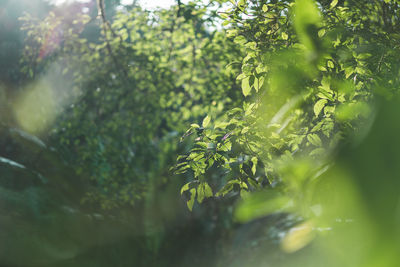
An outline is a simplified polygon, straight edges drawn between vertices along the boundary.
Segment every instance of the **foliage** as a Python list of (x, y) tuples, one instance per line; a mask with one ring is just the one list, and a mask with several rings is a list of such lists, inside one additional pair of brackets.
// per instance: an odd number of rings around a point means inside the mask
[[(237, 220), (246, 221), (274, 212), (294, 212), (305, 218), (313, 218), (319, 214), (311, 204), (319, 176), (329, 168), (331, 156), (339, 144), (348, 142), (353, 135), (361, 132), (374, 115), (374, 93), (390, 98), (397, 94), (399, 65), (394, 56), (399, 54), (398, 38), (400, 34), (395, 29), (398, 5), (396, 1), (369, 2), (347, 1), (313, 1), (309, 0), (287, 1), (231, 1), (232, 7), (221, 14), (228, 29), (227, 34), (239, 46), (245, 49), (246, 55), (242, 61), (242, 71), (236, 79), (241, 81), (242, 93), (246, 98), (241, 108), (234, 108), (210, 123), (206, 118), (203, 122), (204, 130), (195, 124), (188, 130), (198, 133), (197, 142), (188, 154), (178, 157), (177, 171), (193, 172), (195, 179), (181, 188), (183, 192), (189, 190), (191, 195), (188, 205), (191, 210), (197, 192), (198, 202), (207, 196), (200, 187), (208, 184), (217, 185), (212, 188), (215, 197), (222, 197), (234, 192), (247, 200), (237, 210)], [(216, 167), (222, 169), (218, 182), (212, 180), (208, 174)], [(248, 196), (249, 192), (267, 190), (260, 196)]]
[(235, 103), (240, 97), (233, 78), (237, 67), (223, 68), (241, 53), (221, 32), (206, 28), (205, 21), (213, 22), (205, 10), (194, 3), (185, 7), (191, 10), (190, 15), (178, 16), (178, 8), (149, 12), (136, 7), (127, 12), (120, 12), (115, 18), (110, 28), (104, 23), (100, 39), (89, 41), (84, 35), (85, 27), (91, 23), (91, 18), (84, 14), (77, 14), (73, 21), (70, 17), (59, 17), (51, 13), (42, 22), (26, 16), (24, 28), (28, 33), (25, 69), (34, 76), (40, 76), (52, 69), (59, 67), (58, 77), (74, 81), (62, 93), (75, 102), (69, 107), (59, 105), (63, 114), (49, 136), (58, 147), (70, 155), (68, 161), (75, 166), (77, 173), (89, 175), (97, 190), (88, 194), (88, 200), (99, 200), (105, 209), (121, 204), (134, 203), (141, 200), (154, 182), (158, 184), (165, 183), (169, 177), (167, 168), (172, 162), (178, 143), (176, 137), (184, 128), (185, 124), (206, 113), (217, 114)]
[[(303, 258), (284, 261), (283, 266), (319, 266), (330, 262), (330, 266), (396, 266), (398, 259), (396, 255), (398, 236), (394, 235), (398, 221), (396, 213), (390, 208), (399, 190), (388, 189), (396, 184), (394, 164), (385, 160), (397, 158), (396, 152), (387, 157), (384, 151), (375, 148), (388, 141), (395, 146), (397, 138), (391, 135), (398, 130), (385, 123), (398, 113), (395, 109), (397, 101), (387, 102), (390, 98), (397, 98), (399, 85), (398, 40), (398, 1), (369, 2), (365, 1), (322, 1), (299, 0), (295, 1), (231, 1), (233, 7), (222, 14), (228, 27), (227, 34), (240, 46), (245, 48), (246, 55), (242, 61), (242, 71), (237, 78), (240, 82), (245, 100), (242, 108), (234, 108), (212, 122), (206, 116), (194, 147), (188, 154), (178, 157), (178, 171), (192, 172), (195, 179), (182, 187), (182, 192), (190, 191), (188, 206), (191, 210), (195, 201), (202, 202), (204, 197), (225, 197), (229, 195), (241, 196), (243, 200), (235, 209), (235, 218), (240, 222), (246, 222), (272, 214), (281, 213), (295, 214), (299, 222), (280, 239), (281, 250), (291, 254), (302, 249)], [(270, 256), (241, 265), (248, 266), (272, 261)], [(205, 194), (201, 186), (211, 184), (213, 194)], [(210, 173), (215, 172), (215, 168), (222, 169), (220, 177), (213, 177)], [(371, 133), (363, 140), (371, 125)], [(200, 126), (192, 124), (191, 131)], [(381, 176), (385, 181), (377, 181)], [(377, 121), (373, 122), (377, 113)]]

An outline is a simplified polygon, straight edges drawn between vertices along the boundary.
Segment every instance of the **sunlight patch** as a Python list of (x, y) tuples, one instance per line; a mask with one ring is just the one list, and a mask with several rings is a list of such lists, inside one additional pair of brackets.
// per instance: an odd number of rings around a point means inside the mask
[(49, 72), (37, 81), (29, 85), (16, 100), (13, 106), (13, 109), (15, 116), (20, 128), (29, 133), (37, 135), (48, 129), (60, 113), (64, 110), (65, 106), (72, 102), (74, 98), (70, 90), (71, 84), (61, 75), (59, 63), (55, 63), (49, 68)]
[(46, 128), (53, 121), (55, 117), (55, 97), (48, 82), (44, 80), (41, 80), (34, 85), (18, 100), (15, 106), (15, 114), (18, 122), (21, 128), (31, 133), (35, 134), (40, 132)]

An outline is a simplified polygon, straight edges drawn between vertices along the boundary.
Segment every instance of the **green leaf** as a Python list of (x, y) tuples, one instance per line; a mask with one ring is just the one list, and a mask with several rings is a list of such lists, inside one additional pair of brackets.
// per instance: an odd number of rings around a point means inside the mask
[(346, 79), (350, 77), (354, 72), (354, 68), (352, 67), (347, 67), (345, 68), (344, 69), (345, 73), (345, 77)]
[(246, 76), (246, 74), (244, 73), (242, 73), (238, 75), (236, 79), (239, 80), (241, 80), (245, 78)]
[(204, 182), (204, 188), (205, 196), (208, 197), (212, 197), (213, 195), (212, 189), (211, 188), (208, 183)]
[(191, 189), (190, 190), (191, 196), (189, 200), (187, 202), (187, 206), (190, 211), (192, 211), (192, 210), (194, 203), (196, 195), (196, 190), (197, 189), (193, 188)]
[(241, 180), (239, 184), (241, 189), (249, 190), (248, 189), (248, 187), (246, 183), (242, 181)]
[(208, 114), (203, 120), (202, 125), (203, 128), (206, 128), (209, 124), (211, 120), (211, 118)]
[(264, 12), (268, 12), (268, 7), (265, 3), (262, 8), (263, 13)]
[(260, 188), (260, 185), (257, 183), (258, 182), (250, 178), (247, 179), (247, 180), (250, 185), (256, 189)]
[(208, 146), (209, 145), (205, 142), (196, 142), (196, 146), (197, 145), (203, 148), (207, 148)]
[(259, 90), (262, 86), (264, 82), (264, 77), (259, 77), (261, 78), (255, 78), (254, 83), (254, 87), (257, 93)]
[(283, 31), (281, 35), (283, 40), (287, 40), (288, 38), (288, 34), (284, 32)]
[(246, 3), (246, 0), (239, 0), (238, 5), (239, 8), (242, 9), (243, 9)]
[(245, 77), (247, 78), (242, 79), (242, 92), (244, 96), (248, 96), (249, 95), (251, 91), (251, 87), (249, 83), (249, 77)]
[(235, 184), (236, 184), (240, 185), (240, 181), (236, 179), (228, 181), (226, 185), (221, 189), (219, 191), (216, 195), (217, 196), (224, 196), (228, 193), (233, 190), (234, 183)]
[(229, 184), (226, 184), (223, 188), (218, 191), (216, 195), (217, 197), (221, 196), (225, 196), (228, 193), (233, 189), (233, 184), (231, 183), (227, 183)]
[(224, 129), (230, 124), (227, 122), (219, 122), (217, 123), (216, 123), (214, 127), (217, 128)]
[(235, 37), (234, 42), (240, 45), (244, 45), (247, 41), (247, 40), (244, 36), (240, 35), (240, 36)]
[(226, 142), (225, 144), (221, 145), (220, 149), (218, 150), (226, 152), (231, 150), (232, 146), (232, 143), (230, 142)]
[(200, 203), (202, 203), (204, 199), (208, 197), (212, 197), (213, 195), (211, 187), (205, 182), (203, 182), (198, 186), (197, 191), (197, 201)]
[(331, 8), (333, 8), (338, 4), (338, 0), (333, 0), (330, 5)]
[(232, 21), (226, 20), (224, 21), (223, 21), (222, 25), (225, 26), (229, 25), (231, 22)]
[(220, 15), (221, 18), (225, 19), (229, 17), (229, 15), (227, 13), (223, 12), (221, 12)]
[(203, 200), (205, 196), (204, 187), (202, 182), (198, 187), (197, 190), (197, 199), (198, 203), (202, 203)]
[(181, 192), (181, 196), (185, 191), (189, 190), (189, 185), (192, 183), (190, 182), (188, 183), (187, 183), (183, 186), (182, 186), (181, 190), (180, 194)]
[(324, 110), (324, 114), (329, 114), (334, 113), (335, 109), (335, 106), (326, 106)]
[(313, 110), (314, 110), (315, 117), (316, 115), (318, 118), (318, 116), (322, 110), (325, 106), (328, 101), (327, 99), (321, 99), (319, 100), (315, 103)]
[(326, 30), (324, 29), (320, 29), (318, 32), (318, 37), (320, 37), (320, 38), (324, 36), (326, 32)]
[(258, 159), (257, 157), (253, 157), (251, 160), (253, 164), (252, 167), (252, 172), (254, 176), (256, 172), (257, 162), (258, 164)]
[(362, 74), (360, 75), (365, 74), (365, 69), (361, 67), (356, 67), (355, 69), (356, 73), (360, 74)]
[(181, 174), (186, 172), (190, 167), (185, 161), (184, 163), (182, 163), (183, 165), (175, 170), (175, 174)]
[(309, 134), (307, 137), (308, 141), (312, 144), (316, 146), (322, 146), (322, 142), (320, 138), (317, 134)]

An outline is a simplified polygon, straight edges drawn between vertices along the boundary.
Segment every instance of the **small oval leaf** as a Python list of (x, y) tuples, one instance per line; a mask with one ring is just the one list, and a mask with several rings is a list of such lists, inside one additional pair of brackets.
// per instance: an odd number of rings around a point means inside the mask
[(245, 77), (247, 78), (242, 79), (242, 92), (244, 96), (248, 96), (250, 94), (251, 88), (250, 84), (249, 83), (249, 77)]

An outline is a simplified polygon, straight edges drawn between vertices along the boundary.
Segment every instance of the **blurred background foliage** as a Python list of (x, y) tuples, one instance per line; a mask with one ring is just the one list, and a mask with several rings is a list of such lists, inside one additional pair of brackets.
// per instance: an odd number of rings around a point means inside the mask
[(1, 241), (0, 263), (5, 266), (377, 266), (397, 266), (400, 261), (398, 159), (399, 153), (397, 117), (399, 113), (399, 1), (307, 0), (285, 1), (266, 0), (180, 1), (168, 8), (147, 10), (136, 1), (95, 0), (58, 3), (43, 1), (2, 1), (0, 5), (0, 93), (1, 115), (0, 141)]

